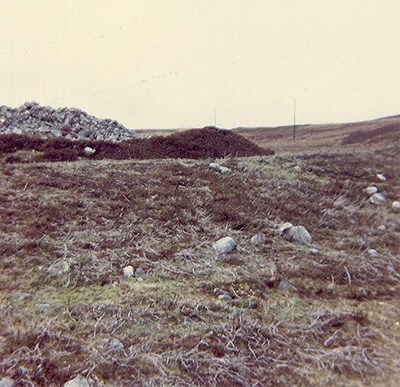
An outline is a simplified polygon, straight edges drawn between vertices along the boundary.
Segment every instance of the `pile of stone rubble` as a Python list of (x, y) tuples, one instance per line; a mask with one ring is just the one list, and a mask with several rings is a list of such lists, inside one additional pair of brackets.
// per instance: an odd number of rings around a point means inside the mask
[(134, 132), (126, 128), (117, 121), (109, 119), (100, 119), (76, 108), (61, 108), (55, 109), (48, 106), (42, 106), (35, 102), (27, 102), (16, 109), (5, 106), (0, 106), (0, 134), (18, 134), (35, 135), (42, 138), (63, 137), (73, 140), (83, 139), (84, 140), (104, 140), (116, 142), (136, 137)]

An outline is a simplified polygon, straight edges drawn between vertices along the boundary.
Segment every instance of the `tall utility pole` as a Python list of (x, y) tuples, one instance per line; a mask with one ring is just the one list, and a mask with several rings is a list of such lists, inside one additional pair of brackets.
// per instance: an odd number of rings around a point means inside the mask
[(215, 106), (214, 111), (214, 127), (216, 127), (217, 117), (217, 110)]
[(293, 130), (293, 142), (297, 141), (296, 140), (296, 98), (294, 98), (294, 113)]

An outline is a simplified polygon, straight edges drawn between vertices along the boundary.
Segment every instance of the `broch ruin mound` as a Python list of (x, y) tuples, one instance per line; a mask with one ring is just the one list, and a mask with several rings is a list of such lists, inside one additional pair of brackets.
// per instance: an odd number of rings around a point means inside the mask
[(135, 133), (124, 126), (115, 120), (109, 119), (100, 119), (76, 108), (66, 108), (66, 107), (55, 109), (48, 106), (42, 106), (35, 102), (27, 102), (17, 108), (13, 108), (5, 106), (0, 106), (0, 134), (19, 134), (33, 136), (38, 136), (45, 139), (49, 138), (60, 137), (72, 140), (101, 140), (117, 142), (136, 137)]

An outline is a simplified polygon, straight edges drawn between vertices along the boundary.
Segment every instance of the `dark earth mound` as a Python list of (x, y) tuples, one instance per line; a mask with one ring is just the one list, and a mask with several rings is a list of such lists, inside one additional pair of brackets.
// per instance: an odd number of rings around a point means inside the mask
[[(237, 156), (241, 157), (252, 156), (262, 156), (275, 154), (272, 150), (262, 148), (241, 136), (232, 132), (212, 127), (207, 127), (202, 129), (194, 129), (164, 137), (154, 137), (146, 139), (131, 139), (117, 143), (113, 143), (105, 141), (97, 141), (83, 140), (75, 141), (64, 138), (54, 138), (46, 140), (35, 137), (14, 134), (0, 135), (0, 153), (13, 153), (5, 158), (9, 162), (44, 161), (74, 161), (81, 157), (89, 157), (96, 160), (103, 159), (154, 159), (177, 158), (197, 159), (208, 158), (219, 158), (229, 156)], [(96, 151), (93, 155), (87, 156), (84, 151), (85, 147), (90, 147)]]

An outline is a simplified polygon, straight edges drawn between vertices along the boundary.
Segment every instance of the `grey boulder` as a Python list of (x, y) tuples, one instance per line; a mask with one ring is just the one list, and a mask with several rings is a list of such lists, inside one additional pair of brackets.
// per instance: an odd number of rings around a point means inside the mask
[(0, 387), (15, 387), (17, 386), (16, 382), (12, 379), (8, 377), (4, 377), (0, 379)]
[(65, 387), (90, 387), (90, 385), (89, 383), (85, 378), (80, 375), (78, 375), (73, 379), (67, 382), (62, 386)]
[(312, 242), (312, 238), (310, 234), (307, 229), (303, 226), (296, 226), (289, 229), (286, 235), (286, 239), (290, 241), (296, 242), (298, 243), (307, 244)]
[(231, 237), (227, 236), (222, 238), (215, 242), (212, 246), (215, 251), (219, 254), (227, 254), (231, 252), (236, 248), (237, 244), (235, 240)]
[(369, 198), (369, 202), (373, 204), (378, 206), (382, 206), (386, 205), (387, 200), (386, 199), (384, 195), (380, 193), (375, 193)]

